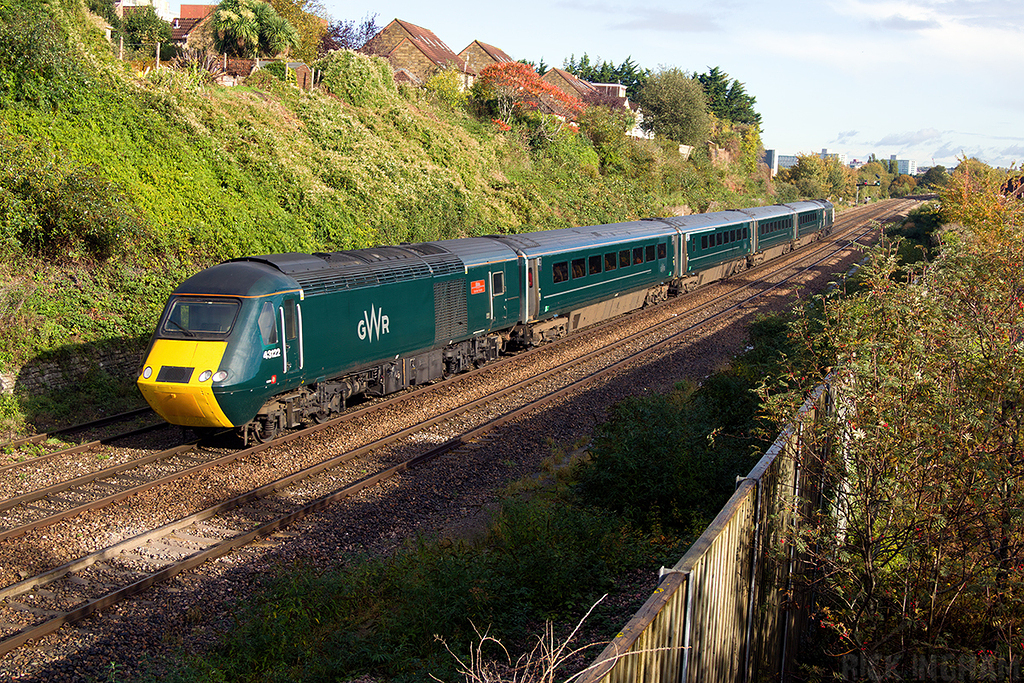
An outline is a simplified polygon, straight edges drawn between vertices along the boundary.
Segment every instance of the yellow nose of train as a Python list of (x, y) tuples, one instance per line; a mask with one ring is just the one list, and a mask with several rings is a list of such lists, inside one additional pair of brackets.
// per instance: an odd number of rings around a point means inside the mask
[(229, 427), (233, 426), (220, 407), (213, 393), (211, 372), (219, 367), (228, 342), (161, 339), (156, 339), (153, 344), (137, 382), (139, 389), (151, 407), (169, 423), (192, 427)]

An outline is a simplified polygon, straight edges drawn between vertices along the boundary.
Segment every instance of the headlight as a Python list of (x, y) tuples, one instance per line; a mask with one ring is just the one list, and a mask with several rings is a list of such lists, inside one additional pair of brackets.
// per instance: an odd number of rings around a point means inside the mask
[(152, 375), (153, 372), (152, 367), (148, 366), (143, 369), (142, 375), (144, 379), (149, 379)]
[(200, 382), (205, 382), (209, 380), (212, 376), (212, 371), (206, 370), (199, 375), (198, 380)]
[(213, 381), (218, 382), (222, 382), (228, 377), (228, 373), (225, 371), (219, 371), (213, 375)]

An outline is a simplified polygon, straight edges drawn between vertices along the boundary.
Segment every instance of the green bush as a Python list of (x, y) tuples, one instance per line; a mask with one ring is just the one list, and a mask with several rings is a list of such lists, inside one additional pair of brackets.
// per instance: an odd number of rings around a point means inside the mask
[(331, 52), (312, 66), (322, 72), (321, 86), (333, 94), (355, 106), (364, 107), (382, 106), (387, 102), (397, 99), (397, 92), (391, 68), (387, 61), (381, 58), (364, 56), (348, 50), (339, 50)]
[(756, 321), (751, 330), (751, 349), (737, 358), (729, 370), (709, 376), (699, 388), (680, 383), (670, 394), (627, 399), (613, 407), (609, 420), (598, 428), (591, 450), (592, 461), (580, 467), (578, 492), (584, 502), (616, 511), (646, 529), (673, 529), (681, 533), (699, 534), (734, 491), (736, 477), (745, 475), (760, 457), (773, 434), (759, 413), (758, 387), (790, 369), (782, 363), (805, 363), (784, 319), (771, 317)]
[(288, 71), (287, 66), (282, 62), (276, 61), (265, 65), (260, 68), (260, 71), (262, 71), (272, 75), (281, 81), (288, 81)]
[(0, 170), (0, 234), (4, 248), (56, 261), (104, 260), (138, 242), (143, 232), (141, 219), (132, 200), (96, 166), (84, 167), (63, 163), (47, 150), (38, 151), (27, 144), (0, 140), (0, 152), (9, 159)]
[(448, 109), (459, 110), (466, 106), (468, 96), (461, 86), (461, 77), (456, 69), (444, 69), (430, 77), (424, 85), (424, 89), (439, 103)]

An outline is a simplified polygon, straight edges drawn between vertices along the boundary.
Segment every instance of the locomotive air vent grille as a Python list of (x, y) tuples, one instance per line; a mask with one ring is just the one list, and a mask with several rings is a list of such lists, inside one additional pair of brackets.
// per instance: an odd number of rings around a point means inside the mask
[(434, 283), (435, 309), (435, 342), (442, 344), (461, 336), (465, 335), (467, 327), (466, 284), (459, 279), (450, 281)]
[(425, 263), (420, 262), (408, 263), (393, 263), (382, 264), (374, 269), (378, 279), (382, 284), (429, 278), (431, 274), (430, 270)]
[(424, 257), (424, 260), (429, 266), (435, 276), (464, 272), (464, 267), (463, 262), (456, 255), (446, 254), (429, 255)]
[(193, 367), (162, 366), (157, 376), (157, 382), (166, 382), (188, 384), (194, 371)]
[(294, 276), (307, 295), (325, 294), (346, 289), (354, 289), (377, 285), (378, 281), (374, 273), (365, 267), (359, 267), (333, 270)]

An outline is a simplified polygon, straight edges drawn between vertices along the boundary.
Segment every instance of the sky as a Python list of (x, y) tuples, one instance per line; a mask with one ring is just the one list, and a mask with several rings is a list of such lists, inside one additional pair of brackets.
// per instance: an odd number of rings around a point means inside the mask
[(643, 68), (675, 67), (701, 74), (716, 66), (744, 85), (762, 119), (762, 143), (782, 155), (828, 152), (846, 154), (849, 161), (876, 157), (914, 160), (920, 168), (940, 164), (950, 169), (963, 157), (975, 157), (993, 166), (1008, 167), (1024, 163), (1024, 3), (1019, 0), (725, 0), (644, 0), (644, 4), (598, 0), (519, 0), (494, 4), (461, 1), (383, 0), (360, 4), (349, 0), (321, 0), (333, 20), (359, 20), (374, 13), (381, 28), (396, 17), (431, 30), (457, 54), (475, 39), (499, 47), (512, 57), (561, 67), (570, 55), (619, 64), (628, 57)]

